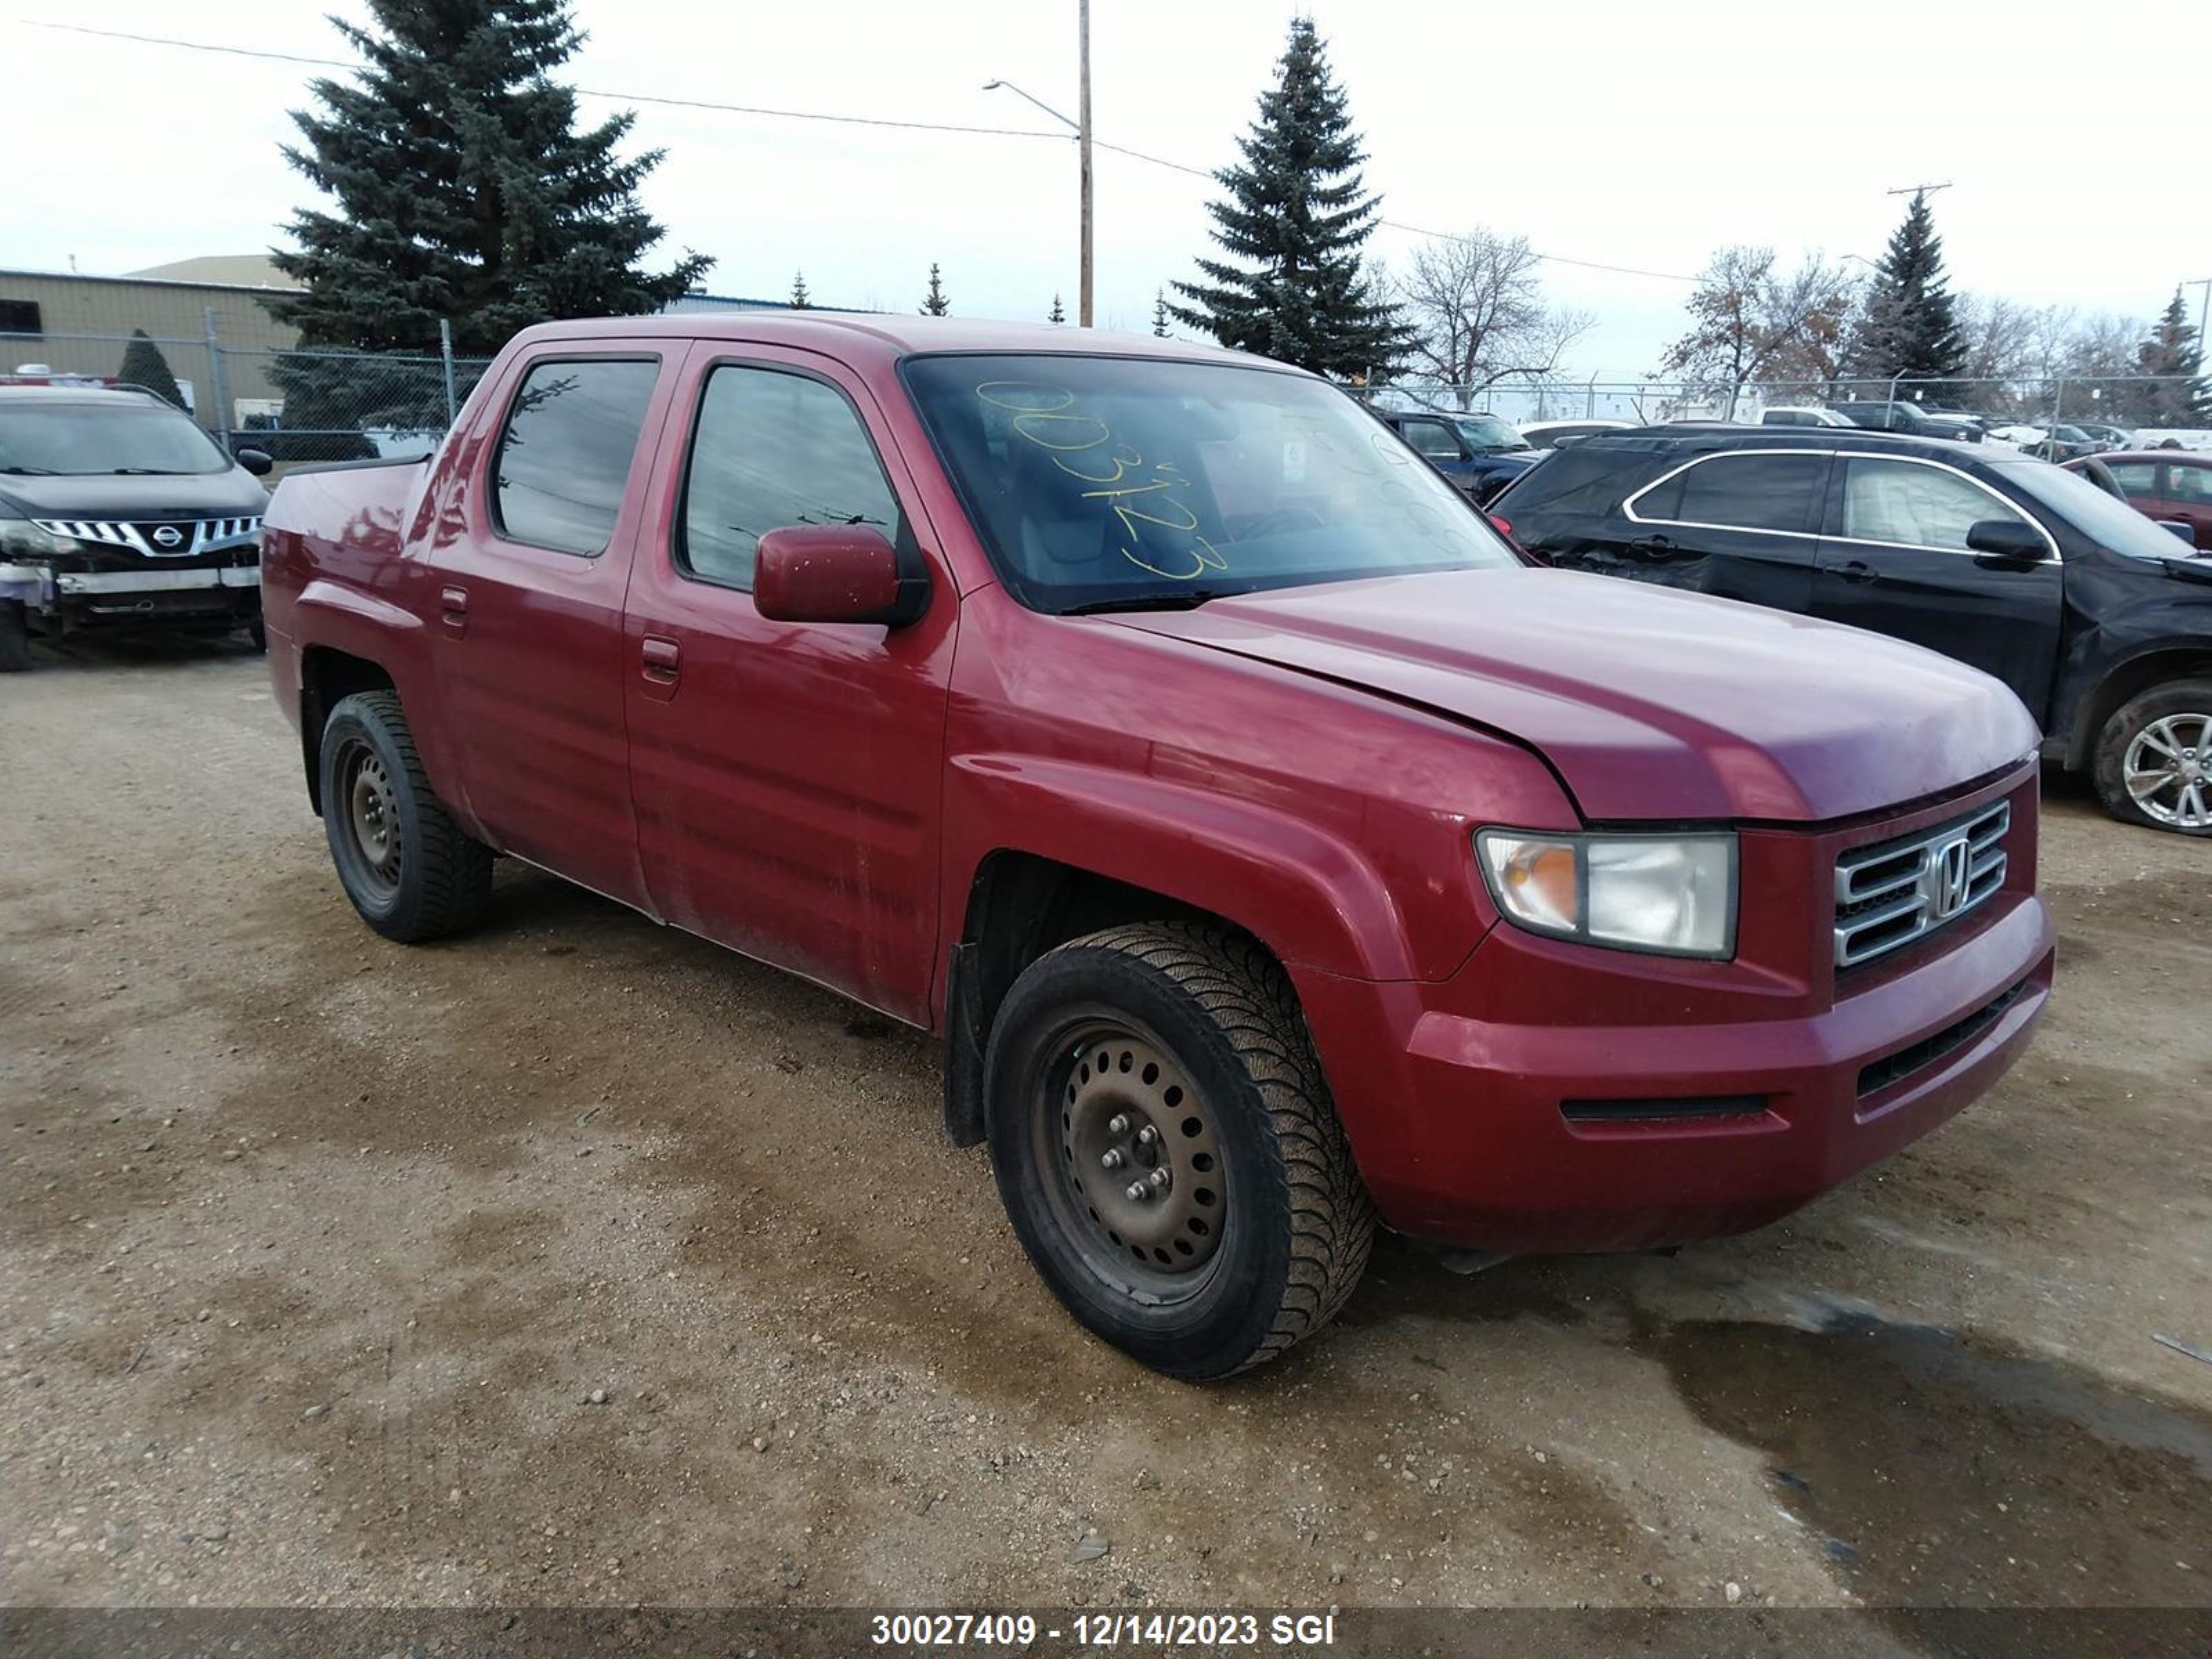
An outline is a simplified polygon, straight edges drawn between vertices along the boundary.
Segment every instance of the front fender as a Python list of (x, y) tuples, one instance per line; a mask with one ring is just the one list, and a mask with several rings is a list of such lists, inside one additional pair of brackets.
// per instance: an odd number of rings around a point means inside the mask
[(1459, 965), (1482, 931), (1473, 924), (1445, 962), (1423, 961), (1401, 906), (1374, 864), (1351, 843), (1279, 808), (1212, 791), (1203, 785), (1069, 761), (1027, 756), (975, 754), (954, 757), (946, 809), (946, 883), (942, 915), (961, 916), (975, 871), (994, 851), (1024, 852), (1154, 892), (1221, 917), (1261, 939), (1283, 963), (1364, 980), (1401, 980), (1439, 975)]

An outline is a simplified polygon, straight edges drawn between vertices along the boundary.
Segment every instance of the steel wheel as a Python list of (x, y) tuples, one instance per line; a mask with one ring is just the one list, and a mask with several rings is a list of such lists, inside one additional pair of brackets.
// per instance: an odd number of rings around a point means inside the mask
[(1215, 1257), (1230, 1212), (1226, 1172), (1212, 1112), (1170, 1050), (1157, 1038), (1121, 1018), (1090, 1018), (1068, 1029), (1039, 1081), (1034, 1108), (1041, 1119), (1034, 1146), (1050, 1168), (1041, 1171), (1069, 1238), (1092, 1273), (1143, 1301), (1175, 1301), (1197, 1293)]
[(2191, 711), (2167, 714), (2146, 725), (2129, 743), (2122, 763), (2122, 775), (2130, 799), (2145, 816), (2156, 822), (2185, 830), (2212, 829), (2212, 714)]
[(396, 789), (385, 763), (367, 744), (355, 740), (338, 757), (338, 776), (344, 781), (348, 828), (359, 859), (359, 875), (375, 897), (388, 897), (397, 892), (401, 877), (402, 841)]

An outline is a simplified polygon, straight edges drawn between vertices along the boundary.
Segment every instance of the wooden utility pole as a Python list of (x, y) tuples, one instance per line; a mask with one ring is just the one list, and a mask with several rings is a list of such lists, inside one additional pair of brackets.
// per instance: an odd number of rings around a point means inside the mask
[(1079, 325), (1085, 329), (1094, 325), (1094, 233), (1091, 88), (1090, 51), (1090, 0), (1079, 0), (1079, 132), (1080, 183), (1079, 279)]

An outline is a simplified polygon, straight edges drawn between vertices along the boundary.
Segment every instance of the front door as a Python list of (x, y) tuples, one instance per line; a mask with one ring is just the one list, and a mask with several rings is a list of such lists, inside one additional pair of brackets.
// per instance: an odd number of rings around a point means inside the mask
[[(629, 714), (632, 784), (645, 878), (656, 910), (670, 921), (822, 982), (899, 1018), (926, 1024), (937, 943), (937, 875), (945, 727), (957, 596), (912, 504), (913, 484), (866, 390), (839, 366), (807, 352), (702, 343), (685, 365), (671, 434), (652, 485), (658, 528), (641, 547), (629, 599), (623, 672)], [(787, 623), (763, 618), (750, 599), (755, 549), (763, 532), (782, 526), (871, 525), (931, 569), (932, 599), (925, 616), (908, 626)]]
[[(1990, 672), (2009, 685), (2039, 720), (2045, 719), (2062, 623), (2063, 572), (2055, 540), (2020, 507), (1960, 469), (1927, 459), (1844, 453), (1838, 457), (1815, 586), (1814, 614), (1920, 644)], [(2049, 550), (2040, 560), (2012, 559), (1977, 552), (1966, 544), (1972, 526), (1992, 519), (2034, 524)]]
[(642, 490), (631, 483), (644, 471), (676, 373), (657, 342), (624, 342), (616, 349), (564, 339), (514, 365), (494, 403), (489, 434), (436, 533), (433, 657), (466, 805), (495, 845), (628, 904), (645, 903), (630, 796), (623, 698), (622, 617)]

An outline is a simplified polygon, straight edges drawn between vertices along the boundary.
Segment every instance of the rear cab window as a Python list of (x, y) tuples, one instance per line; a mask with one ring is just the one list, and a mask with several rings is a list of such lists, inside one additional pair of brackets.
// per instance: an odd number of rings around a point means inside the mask
[(510, 404), (491, 465), (491, 511), (495, 529), (507, 539), (580, 557), (595, 557), (605, 550), (617, 519), (638, 447), (644, 419), (659, 376), (659, 361), (649, 356), (577, 357), (540, 358), (529, 366)]

